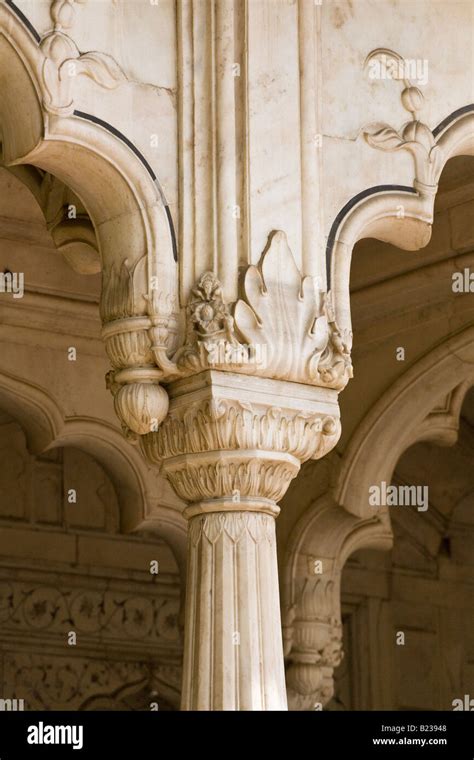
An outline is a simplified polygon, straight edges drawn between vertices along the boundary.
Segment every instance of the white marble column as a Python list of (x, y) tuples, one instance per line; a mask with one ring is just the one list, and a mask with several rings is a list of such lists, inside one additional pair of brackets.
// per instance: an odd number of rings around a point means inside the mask
[(184, 669), (182, 704), (183, 710), (287, 710), (287, 703), (283, 659), (274, 516), (263, 512), (230, 511), (204, 512), (191, 517), (189, 527), (188, 567)]
[(175, 491), (188, 505), (184, 513), (189, 522), (184, 665), (182, 708), (186, 710), (287, 710), (275, 530), (275, 519), (279, 512), (277, 504), (298, 472), (302, 460), (321, 456), (333, 446), (339, 434), (337, 396), (333, 390), (315, 388), (308, 393), (306, 387), (298, 384), (219, 371), (207, 370), (194, 376), (176, 381), (168, 387), (170, 402), (168, 415), (156, 432), (142, 437), (142, 447), (151, 462), (160, 462)]

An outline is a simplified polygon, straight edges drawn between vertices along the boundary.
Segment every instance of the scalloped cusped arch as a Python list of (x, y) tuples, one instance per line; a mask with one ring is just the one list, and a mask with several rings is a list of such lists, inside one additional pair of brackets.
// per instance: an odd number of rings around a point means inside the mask
[[(352, 253), (356, 243), (363, 238), (374, 238), (392, 244), (405, 250), (414, 251), (426, 246), (430, 242), (434, 212), (434, 205), (440, 176), (446, 163), (455, 156), (474, 155), (474, 104), (455, 111), (431, 132), (426, 125), (421, 125), (430, 133), (433, 145), (432, 152), (422, 160), (415, 161), (415, 177), (413, 186), (384, 185), (368, 188), (351, 199), (341, 210), (334, 220), (328, 239), (327, 250), (328, 286), (331, 290), (337, 321), (348, 345), (352, 345), (352, 335), (349, 288)], [(436, 163), (429, 158), (436, 149)], [(407, 147), (410, 143), (402, 143), (400, 147)], [(427, 179), (429, 173), (429, 184), (419, 178)]]
[[(51, 78), (46, 75), (51, 59), (50, 52), (44, 42), (55, 34), (63, 45), (74, 44), (65, 33), (55, 32), (41, 40), (24, 18), (20, 19), (13, 7), (2, 3), (0, 7), (0, 130), (3, 152), (3, 163), (7, 166), (31, 164), (56, 176), (76, 193), (84, 204), (95, 227), (105, 277), (124, 262), (131, 268), (146, 255), (148, 275), (159, 273), (162, 288), (168, 297), (175, 298), (177, 290), (177, 271), (174, 229), (169, 209), (154, 171), (134, 144), (114, 127), (93, 115), (67, 108), (53, 108), (50, 103)], [(57, 71), (57, 81), (61, 82), (66, 74)], [(149, 292), (146, 279), (143, 284), (143, 293)]]
[(0, 407), (20, 424), (25, 434), (29, 451), (36, 455), (55, 448), (69, 446), (83, 450), (97, 460), (108, 474), (115, 487), (120, 509), (122, 529), (126, 532), (141, 529), (154, 529), (169, 543), (178, 564), (183, 582), (184, 578), (186, 546), (186, 524), (180, 513), (172, 508), (159, 505), (153, 512), (151, 508), (158, 501), (153, 489), (156, 480), (149, 478), (149, 466), (135, 447), (125, 445), (119, 429), (101, 419), (81, 416), (68, 417), (53, 398), (40, 386), (8, 373), (0, 372)]

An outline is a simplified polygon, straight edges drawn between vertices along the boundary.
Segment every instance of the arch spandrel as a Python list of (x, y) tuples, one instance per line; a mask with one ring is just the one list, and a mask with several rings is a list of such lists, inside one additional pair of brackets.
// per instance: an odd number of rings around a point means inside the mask
[[(70, 59), (79, 67), (78, 72), (95, 78), (98, 83), (113, 87), (118, 76), (117, 69), (110, 57), (99, 54), (80, 54), (72, 39), (56, 23), (55, 30), (38, 41), (8, 5), (2, 4), (0, 8), (0, 24), (2, 84), (0, 114), (3, 144), (3, 160), (7, 166), (33, 165), (56, 176), (76, 193), (87, 210), (95, 230), (102, 263), (103, 280), (101, 311), (106, 347), (113, 369), (108, 382), (115, 395), (126, 386), (121, 403), (115, 405), (122, 423), (128, 431), (139, 413), (136, 407), (145, 404), (152, 418), (163, 418), (165, 394), (158, 388), (151, 393), (149, 383), (157, 383), (164, 373), (156, 364), (153, 348), (166, 361), (167, 354), (174, 350), (178, 329), (178, 272), (172, 219), (156, 175), (138, 149), (112, 125), (74, 108), (73, 93), (66, 89), (62, 68)], [(116, 371), (127, 371), (121, 380), (116, 378)], [(104, 67), (107, 74), (102, 82)]]
[[(352, 328), (350, 308), (350, 270), (352, 254), (355, 244), (365, 238), (374, 238), (409, 251), (419, 250), (429, 244), (434, 215), (434, 206), (440, 176), (446, 163), (455, 156), (472, 155), (474, 150), (474, 104), (468, 104), (449, 115), (436, 127), (432, 129), (422, 121), (421, 114), (424, 107), (424, 94), (408, 80), (404, 80), (401, 100), (403, 107), (410, 115), (404, 126), (398, 130), (383, 122), (361, 125), (358, 141), (363, 139), (371, 148), (387, 153), (407, 152), (413, 160), (413, 184), (393, 185), (389, 176), (384, 184), (366, 188), (348, 201), (333, 220), (327, 242), (326, 257), (328, 288), (331, 293), (336, 319), (347, 346), (352, 346)], [(382, 54), (396, 61), (402, 60), (398, 54), (388, 50), (380, 49), (371, 52), (366, 59), (366, 64)]]

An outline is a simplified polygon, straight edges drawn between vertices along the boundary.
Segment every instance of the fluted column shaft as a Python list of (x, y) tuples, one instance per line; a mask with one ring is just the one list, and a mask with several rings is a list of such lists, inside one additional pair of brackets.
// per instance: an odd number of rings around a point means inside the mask
[(182, 708), (186, 710), (287, 710), (287, 704), (284, 673), (274, 516), (259, 512), (227, 511), (195, 515), (190, 519), (189, 530), (185, 645)]

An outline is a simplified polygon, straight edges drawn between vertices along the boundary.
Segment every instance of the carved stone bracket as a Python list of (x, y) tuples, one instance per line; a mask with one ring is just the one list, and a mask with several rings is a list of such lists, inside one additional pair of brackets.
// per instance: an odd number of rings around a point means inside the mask
[(136, 441), (137, 437), (156, 430), (165, 417), (168, 409), (168, 395), (158, 382), (164, 378), (164, 372), (156, 366), (154, 350), (159, 343), (165, 353), (169, 346), (173, 347), (177, 333), (177, 315), (173, 300), (159, 291), (151, 288), (148, 273), (148, 256), (143, 256), (133, 267), (127, 260), (112, 266), (103, 284), (101, 304), (101, 315), (104, 326), (102, 333), (109, 358), (114, 369), (107, 375), (106, 382), (114, 397), (115, 410), (121, 422), (124, 433), (129, 440)]
[[(166, 448), (170, 435), (177, 435), (176, 411), (166, 422), (162, 437), (154, 438), (153, 434), (166, 419), (168, 405), (166, 393), (159, 385), (190, 377), (206, 370), (286, 381), (340, 391), (352, 375), (350, 354), (335, 320), (330, 294), (317, 291), (313, 278), (301, 277), (283, 232), (271, 234), (259, 267), (249, 266), (243, 281), (243, 297), (232, 305), (225, 304), (220, 283), (214, 272), (205, 272), (193, 288), (186, 309), (186, 327), (183, 345), (176, 350), (179, 333), (179, 319), (175, 302), (151, 285), (146, 256), (131, 267), (127, 261), (110, 269), (104, 282), (101, 311), (108, 354), (114, 369), (108, 376), (108, 385), (115, 398), (115, 407), (127, 437), (135, 442), (139, 436), (148, 436), (142, 447), (153, 462), (169, 458)], [(318, 445), (303, 459), (324, 455), (318, 452), (331, 448), (339, 435), (338, 422), (324, 420), (324, 415), (311, 421), (305, 411), (302, 417), (272, 416), (267, 407), (241, 406), (238, 392), (227, 407), (217, 404), (204, 415), (211, 427), (217, 418), (229, 414), (229, 420), (239, 410), (233, 424), (238, 433), (223, 448), (242, 449), (246, 430), (261, 428), (267, 437), (273, 428), (279, 437), (283, 429), (316, 431), (314, 425), (319, 426), (324, 444)], [(202, 417), (192, 404), (179, 424), (198, 428)], [(254, 463), (247, 466), (247, 478), (257, 477)], [(217, 472), (207, 461), (207, 472), (212, 481)], [(290, 478), (288, 464), (279, 463), (286, 473), (285, 482)], [(178, 477), (168, 468), (169, 477), (177, 485)], [(177, 492), (184, 493), (188, 490), (181, 481)], [(274, 451), (274, 441), (267, 441), (267, 449)], [(185, 453), (189, 447), (180, 450), (181, 442), (173, 450)], [(189, 467), (186, 476), (191, 477)]]
[(187, 308), (187, 330), (185, 344), (175, 355), (174, 360), (183, 375), (210, 368), (328, 387), (341, 390), (352, 375), (350, 355), (336, 323), (331, 302), (331, 295), (317, 290), (313, 278), (302, 276), (297, 267), (283, 231), (275, 231), (270, 237), (259, 266), (249, 266), (243, 280), (243, 295), (232, 308), (223, 301), (221, 284), (214, 273), (206, 272), (194, 288)]
[(376, 517), (364, 520), (352, 517), (335, 502), (330, 495), (326, 494), (315, 502), (297, 523), (289, 539), (285, 564), (285, 580), (283, 588), (283, 632), (289, 709), (296, 710), (322, 709), (332, 698), (334, 690), (333, 673), (343, 658), (340, 588), (342, 570), (349, 555), (358, 548), (365, 547), (389, 548), (391, 540), (390, 528)]
[[(333, 671), (342, 661), (342, 629), (340, 617), (340, 603), (339, 592), (340, 570), (331, 572), (328, 560), (322, 560), (325, 567), (324, 574), (308, 577), (313, 567), (308, 567), (308, 576), (303, 582), (297, 592), (297, 602), (291, 607), (287, 609), (283, 622), (284, 647), (287, 658), (287, 670), (286, 675), (289, 709), (298, 710), (320, 709), (333, 697)], [(309, 558), (309, 563), (319, 561)]]

